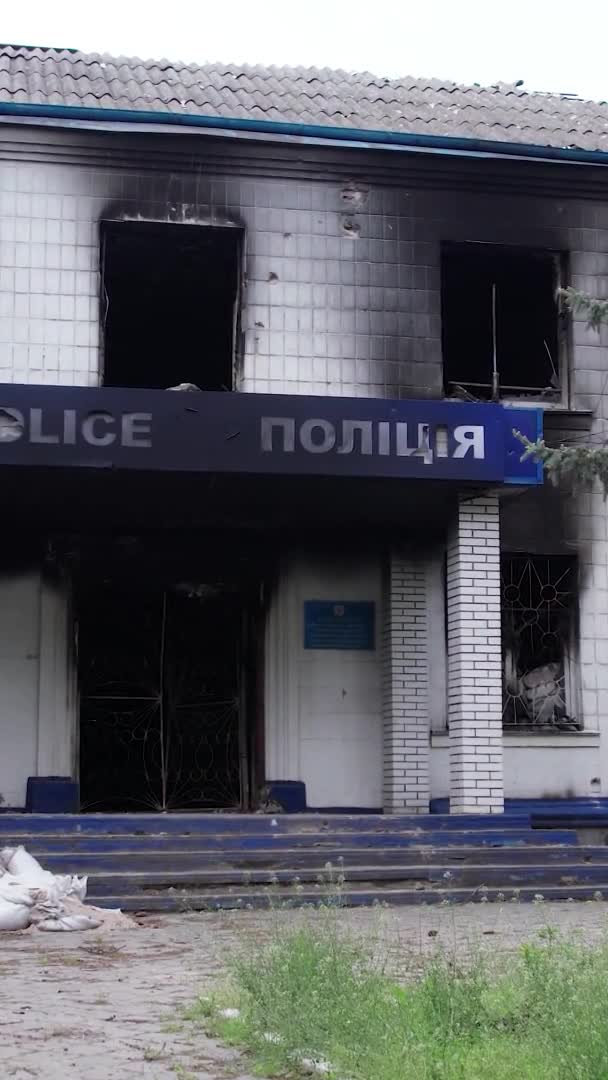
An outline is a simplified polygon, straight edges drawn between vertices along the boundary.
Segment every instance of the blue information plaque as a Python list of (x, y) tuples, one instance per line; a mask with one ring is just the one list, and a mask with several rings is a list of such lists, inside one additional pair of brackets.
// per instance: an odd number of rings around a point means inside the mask
[(309, 600), (304, 603), (304, 649), (363, 650), (373, 650), (375, 646), (375, 603), (368, 601), (329, 601)]

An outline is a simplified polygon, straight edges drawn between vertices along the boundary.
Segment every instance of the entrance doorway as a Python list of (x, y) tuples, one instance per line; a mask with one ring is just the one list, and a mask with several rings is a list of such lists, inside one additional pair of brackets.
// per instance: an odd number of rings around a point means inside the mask
[(80, 742), (80, 778), (82, 810), (96, 811), (238, 810), (248, 806), (248, 741), (246, 721), (247, 607), (240, 589), (218, 584), (173, 585), (123, 580), (99, 581), (81, 588), (79, 607)]

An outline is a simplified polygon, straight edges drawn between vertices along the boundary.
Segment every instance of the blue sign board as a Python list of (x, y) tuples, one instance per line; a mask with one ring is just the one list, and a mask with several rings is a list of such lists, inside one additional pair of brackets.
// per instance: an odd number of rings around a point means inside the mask
[(343, 650), (363, 651), (375, 649), (375, 603), (366, 601), (329, 601), (309, 600), (304, 603), (304, 649)]
[(4, 385), (0, 389), (0, 465), (28, 465), (193, 472), (448, 480), (459, 482), (535, 485), (542, 482), (542, 468), (531, 458), (522, 461), (523, 449), (514, 429), (534, 440), (542, 433), (542, 410), (510, 407), (488, 402), (477, 403), (439, 400), (388, 400), (104, 388)]

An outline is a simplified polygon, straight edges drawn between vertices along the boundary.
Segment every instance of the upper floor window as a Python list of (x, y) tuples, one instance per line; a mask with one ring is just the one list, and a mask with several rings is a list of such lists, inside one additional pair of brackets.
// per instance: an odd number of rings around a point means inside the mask
[(562, 257), (557, 253), (475, 243), (464, 243), (445, 247), (442, 259), (442, 328), (445, 390), (450, 395), (486, 399), (517, 397), (549, 401), (562, 401), (565, 379), (565, 336), (559, 313), (557, 291), (562, 281)]
[(105, 222), (102, 227), (102, 311), (104, 338), (104, 384), (112, 386), (167, 388), (190, 383), (203, 390), (232, 390), (234, 382), (235, 345), (237, 320), (241, 233), (238, 228), (139, 222)]

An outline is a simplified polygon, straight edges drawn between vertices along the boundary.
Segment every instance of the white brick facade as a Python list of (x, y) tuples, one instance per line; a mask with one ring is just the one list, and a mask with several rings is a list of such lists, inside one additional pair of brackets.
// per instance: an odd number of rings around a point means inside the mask
[(493, 494), (469, 499), (461, 496), (448, 541), (447, 564), (448, 686), (449, 751), (450, 759), (450, 808), (452, 813), (501, 813), (504, 807), (502, 746), (502, 675), (500, 609), (500, 538), (498, 497)]
[(429, 686), (427, 585), (425, 565), (420, 556), (399, 550), (390, 552), (387, 573), (383, 635), (384, 678), (383, 689), (384, 767), (384, 808), (386, 812), (403, 812), (426, 813), (429, 809)]

